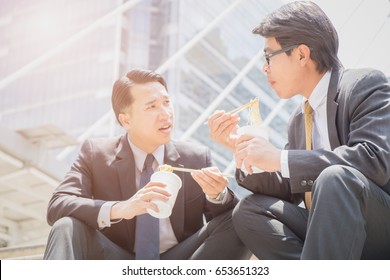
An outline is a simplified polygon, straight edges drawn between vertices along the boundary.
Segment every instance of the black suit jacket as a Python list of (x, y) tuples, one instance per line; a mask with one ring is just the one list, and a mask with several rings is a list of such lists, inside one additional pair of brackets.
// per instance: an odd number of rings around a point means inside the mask
[(288, 143), (285, 148), (289, 150), (288, 155), (290, 178), (282, 178), (280, 172), (255, 174), (245, 177), (243, 173), (238, 170), (236, 176), (240, 185), (256, 193), (261, 193), (274, 196), (297, 203), (302, 202), (302, 192), (310, 191), (313, 183), (322, 171), (327, 167), (334, 165), (350, 166), (360, 171), (390, 195), (390, 87), (388, 79), (379, 71), (371, 69), (347, 70), (340, 69), (332, 71), (327, 97), (327, 123), (331, 150), (321, 150), (305, 151), (305, 137), (304, 118), (300, 105), (290, 119), (288, 131)]
[[(137, 190), (135, 180), (135, 166), (134, 157), (127, 139), (127, 135), (113, 139), (100, 139), (88, 140), (83, 143), (78, 157), (63, 181), (56, 189), (49, 203), (47, 218), (50, 225), (59, 219), (66, 216), (72, 216), (84, 222), (94, 228), (98, 229), (97, 219), (100, 208), (106, 201), (118, 201), (128, 199), (135, 194)], [(208, 201), (199, 185), (195, 182), (189, 173), (175, 172), (181, 179), (183, 184), (178, 194), (170, 219), (176, 237), (179, 242), (192, 235), (203, 226), (203, 214), (207, 221), (228, 210), (233, 209), (238, 200), (230, 189), (228, 193), (228, 201), (224, 204), (214, 204)], [(165, 145), (165, 163), (172, 166), (198, 169), (212, 165), (209, 150), (202, 146), (181, 142), (171, 142)], [(135, 219), (121, 221), (103, 229), (102, 233), (115, 243), (133, 253), (135, 230)]]

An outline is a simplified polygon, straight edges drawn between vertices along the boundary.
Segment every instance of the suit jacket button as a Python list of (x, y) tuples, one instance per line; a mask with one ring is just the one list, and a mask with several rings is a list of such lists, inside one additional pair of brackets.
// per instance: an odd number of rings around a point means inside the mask
[(312, 181), (314, 180), (308, 180), (308, 185), (311, 186), (312, 186), (314, 182)]
[(306, 186), (307, 185), (307, 181), (306, 180), (302, 180), (301, 182), (301, 186)]

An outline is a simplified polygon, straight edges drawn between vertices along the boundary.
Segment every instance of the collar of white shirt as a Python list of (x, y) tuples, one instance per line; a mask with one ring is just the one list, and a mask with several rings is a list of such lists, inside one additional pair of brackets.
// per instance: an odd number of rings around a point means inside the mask
[[(327, 95), (329, 84), (330, 83), (331, 71), (329, 71), (325, 73), (325, 74), (321, 79), (314, 89), (310, 96), (308, 101), (309, 101), (310, 106), (312, 107), (314, 111), (324, 102)], [(305, 103), (307, 99), (303, 97), (302, 104), (302, 113), (304, 113), (304, 103)]]
[[(142, 172), (144, 163), (147, 155), (147, 153), (139, 148), (131, 141), (130, 137), (128, 137), (129, 144), (132, 150), (134, 157), (136, 168), (141, 172)], [(165, 146), (161, 145), (153, 152), (153, 156), (154, 156), (157, 162), (158, 166), (164, 164), (164, 156)], [(154, 163), (153, 168), (154, 169), (156, 169)]]

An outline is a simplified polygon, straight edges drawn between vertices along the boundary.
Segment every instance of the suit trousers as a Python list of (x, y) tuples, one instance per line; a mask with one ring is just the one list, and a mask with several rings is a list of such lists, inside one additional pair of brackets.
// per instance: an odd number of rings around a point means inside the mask
[[(53, 226), (49, 236), (44, 259), (57, 259), (61, 260), (70, 259), (95, 259), (132, 260), (136, 258), (133, 252), (129, 252), (116, 244), (99, 231), (72, 217), (64, 217), (57, 221)], [(231, 259), (249, 259), (251, 254), (238, 237), (232, 225), (232, 210), (231, 210), (216, 217), (203, 226), (201, 229), (191, 236), (160, 255), (160, 259), (164, 260), (187, 259), (209, 260), (214, 259), (218, 260)]]
[(308, 210), (292, 203), (273, 197), (261, 194), (252, 194), (240, 201), (233, 212), (233, 224), (239, 236), (246, 246), (260, 259), (343, 259), (390, 259), (390, 196), (379, 187), (354, 168), (339, 165), (335, 165), (325, 169), (319, 176), (312, 187), (312, 207), (309, 214)]

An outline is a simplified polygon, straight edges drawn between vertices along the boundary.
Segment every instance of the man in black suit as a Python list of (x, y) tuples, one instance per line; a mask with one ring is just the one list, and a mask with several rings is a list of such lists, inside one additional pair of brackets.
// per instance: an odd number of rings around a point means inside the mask
[[(151, 167), (156, 171), (159, 165), (166, 164), (176, 167), (184, 167), (198, 170), (191, 174), (178, 172), (183, 185), (178, 194), (170, 217), (159, 220), (155, 229), (158, 240), (157, 259), (242, 259), (249, 258), (249, 252), (237, 236), (232, 225), (231, 213), (238, 200), (231, 190), (227, 188), (228, 181), (212, 163), (209, 150), (204, 147), (182, 142), (171, 141), (174, 117), (173, 109), (164, 79), (156, 73), (144, 70), (134, 70), (114, 83), (112, 97), (113, 108), (119, 122), (127, 132), (124, 136), (111, 139), (100, 139), (88, 140), (83, 143), (78, 157), (63, 181), (56, 189), (49, 203), (47, 216), (49, 224), (53, 226), (50, 233), (44, 259), (134, 259), (146, 248), (144, 244), (136, 249), (138, 220), (142, 216), (148, 218), (147, 209), (158, 211), (152, 200), (167, 201), (170, 195), (165, 189), (165, 184), (151, 181), (145, 185), (141, 183), (145, 159), (151, 156)], [(154, 230), (146, 228), (145, 234)]]
[[(293, 114), (288, 127), (288, 143), (282, 152), (264, 139), (245, 135), (238, 138), (232, 134), (238, 122), (238, 117), (222, 112), (215, 113), (209, 120), (212, 138), (234, 151), (238, 169), (243, 163), (250, 174), (245, 174), (237, 169), (237, 182), (254, 193), (238, 203), (233, 215), (233, 223), (241, 239), (256, 256), (261, 259), (390, 259), (390, 85), (383, 73), (372, 69), (343, 70), (337, 56), (338, 46), (338, 35), (330, 20), (315, 3), (302, 1), (286, 4), (266, 17), (252, 32), (265, 37), (265, 63), (263, 67), (270, 85), (280, 97), (286, 99), (299, 95), (303, 96), (302, 103)], [(253, 174), (250, 166), (255, 166), (268, 172)], [(304, 200), (308, 209), (298, 206)]]

